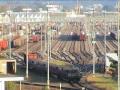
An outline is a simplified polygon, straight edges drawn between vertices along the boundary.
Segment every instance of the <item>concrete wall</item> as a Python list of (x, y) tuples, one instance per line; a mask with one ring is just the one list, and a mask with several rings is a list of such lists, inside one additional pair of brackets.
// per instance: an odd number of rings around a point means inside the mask
[[(1, 65), (0, 72), (0, 73), (5, 74), (7, 73), (7, 64), (4, 62), (0, 62), (0, 67)], [(1, 89), (0, 88), (0, 90), (1, 90)]]
[(10, 62), (14, 63), (13, 66), (14, 71), (16, 74), (16, 61), (14, 60), (0, 60), (0, 67), (1, 65), (0, 69), (0, 73), (5, 74), (7, 74), (7, 63)]

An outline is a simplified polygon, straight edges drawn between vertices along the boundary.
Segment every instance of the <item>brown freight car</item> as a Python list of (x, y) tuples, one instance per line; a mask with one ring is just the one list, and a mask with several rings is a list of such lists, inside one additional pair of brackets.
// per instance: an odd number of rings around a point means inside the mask
[(21, 37), (16, 39), (13, 41), (15, 47), (19, 47), (27, 43), (27, 42), (25, 37)]

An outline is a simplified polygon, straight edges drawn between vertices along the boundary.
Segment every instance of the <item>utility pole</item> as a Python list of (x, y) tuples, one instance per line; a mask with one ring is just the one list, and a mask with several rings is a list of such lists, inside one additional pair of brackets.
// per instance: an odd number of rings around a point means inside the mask
[(118, 0), (117, 5), (118, 3), (117, 7), (118, 5), (118, 11), (117, 18), (118, 22), (117, 20), (118, 24), (118, 32), (117, 30), (118, 34), (118, 90), (120, 90), (120, 46), (119, 48), (120, 42), (120, 37), (119, 36), (120, 30), (119, 25), (120, 27), (120, 20), (119, 22), (120, 18), (119, 19), (120, 15), (120, 0)]
[(28, 61), (29, 63), (28, 58), (28, 52), (29, 54), (28, 48), (28, 44), (29, 38), (28, 34), (29, 30), (28, 21), (28, 12), (32, 10), (31, 8), (24, 8), (23, 11), (25, 11), (26, 15), (26, 20), (27, 26), (26, 24), (27, 29), (26, 27), (27, 31), (26, 30), (27, 34), (26, 37), (27, 35), (27, 41), (26, 50), (27, 48), (26, 53), (26, 77), (28, 80), (29, 75), (27, 74), (29, 74), (28, 69)]
[[(92, 20), (93, 22), (93, 28), (92, 35), (93, 39), (92, 43), (93, 51), (93, 75), (95, 75), (95, 58), (96, 60), (95, 55), (95, 42), (96, 44), (95, 39), (96, 33), (95, 32), (94, 23), (95, 25), (94, 20)], [(94, 17), (94, 7), (93, 9), (93, 19)]]
[(106, 53), (106, 31), (107, 27), (106, 18), (106, 10), (104, 13), (104, 32), (105, 30), (104, 35), (104, 45), (105, 51), (104, 52), (105, 58), (104, 69), (106, 69), (105, 67), (106, 61), (106, 57), (107, 59), (106, 55), (107, 51)]
[(9, 58), (11, 59), (12, 58), (11, 55), (12, 51), (11, 53), (11, 38), (12, 34), (11, 31), (12, 27), (11, 29), (12, 24), (11, 17), (11, 11), (9, 11), (11, 10), (7, 11), (7, 13), (9, 17)]
[(48, 40), (47, 47), (47, 51), (48, 55), (47, 53), (48, 57), (48, 58), (47, 62), (48, 60), (47, 65), (47, 89), (50, 90), (50, 81), (49, 76), (50, 78), (49, 71), (49, 67), (50, 55), (50, 41), (51, 37), (48, 32), (49, 28), (48, 23), (49, 25), (49, 17), (48, 6), (47, 9), (47, 33), (46, 31), (47, 37), (47, 42)]

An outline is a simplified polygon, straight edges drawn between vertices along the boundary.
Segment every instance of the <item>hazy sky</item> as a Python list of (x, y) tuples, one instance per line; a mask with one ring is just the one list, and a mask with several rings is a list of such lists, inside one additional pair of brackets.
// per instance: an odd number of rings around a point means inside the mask
[[(14, 4), (15, 5), (23, 5), (34, 6), (32, 7), (36, 6), (40, 6), (38, 7), (46, 5), (48, 2), (57, 4), (61, 4), (66, 7), (74, 7), (75, 6), (77, 2), (77, 0), (5, 0), (0, 0), (0, 4), (3, 5), (4, 4), (8, 4), (8, 3), (12, 5)], [(85, 7), (90, 7), (94, 4), (98, 3), (99, 4), (104, 4), (102, 5), (108, 8), (109, 7), (110, 8), (115, 7), (115, 5), (118, 0), (79, 0), (78, 1), (79, 1), (79, 4), (81, 4)]]

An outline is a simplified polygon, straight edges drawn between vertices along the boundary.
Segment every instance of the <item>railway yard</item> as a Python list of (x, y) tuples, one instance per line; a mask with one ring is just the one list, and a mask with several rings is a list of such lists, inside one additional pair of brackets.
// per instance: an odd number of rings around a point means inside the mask
[[(78, 7), (74, 9), (69, 11), (64, 10), (59, 12), (59, 8), (61, 11), (61, 6), (57, 5), (46, 5), (47, 10), (40, 8), (39, 12), (30, 8), (24, 8), (20, 11), (10, 11), (3, 13), (0, 12), (0, 60), (0, 64), (3, 69), (5, 63), (6, 63), (6, 74), (9, 75), (23, 76), (25, 80), (19, 82), (17, 81), (15, 82), (16, 90), (21, 90), (21, 83), (22, 85), (22, 90), (49, 90), (49, 86), (51, 90), (109, 90), (107, 89), (99, 87), (99, 83), (92, 81), (95, 75), (98, 80), (102, 82), (99, 78), (104, 79), (110, 78), (109, 80), (115, 81), (115, 86), (117, 81), (116, 78), (118, 78), (118, 57), (119, 51), (118, 53), (119, 46), (118, 48), (119, 42), (119, 27), (118, 12), (114, 11), (104, 10), (102, 6), (98, 4), (98, 8), (96, 3), (93, 9), (86, 9), (84, 10), (82, 6), (79, 9)], [(9, 89), (9, 85), (6, 84), (5, 88)], [(6, 62), (2, 62), (2, 58), (6, 60)], [(3, 71), (0, 68), (0, 76)], [(98, 87), (94, 84), (98, 83)], [(110, 82), (104, 82), (107, 83), (112, 83)]]
[[(35, 62), (42, 62), (47, 63), (48, 51), (47, 52), (48, 44), (51, 44), (50, 51), (49, 50), (51, 57), (50, 62), (54, 62), (61, 61), (64, 63), (69, 63), (67, 64), (72, 65), (80, 70), (78, 71), (81, 72), (88, 74), (88, 73), (92, 73), (93, 69), (93, 60), (95, 60), (95, 64), (96, 72), (99, 73), (104, 73), (105, 71), (105, 54), (108, 53), (115, 53), (117, 50), (118, 46), (117, 42), (117, 38), (114, 35), (116, 35), (116, 32), (112, 37), (111, 33), (113, 32), (113, 27), (112, 25), (107, 27), (103, 25), (104, 26), (98, 25), (94, 25), (90, 26), (90, 30), (86, 30), (85, 28), (85, 24), (83, 24), (80, 22), (71, 22), (63, 23), (65, 24), (61, 27), (60, 23), (57, 22), (50, 26), (49, 27), (51, 31), (51, 40), (47, 39), (48, 36), (45, 24), (41, 25), (37, 25), (39, 26), (35, 29), (30, 29), (29, 33), (24, 35), (20, 36), (20, 33), (12, 37), (11, 41), (8, 39), (4, 38), (3, 40), (8, 40), (7, 45), (5, 48), (1, 49), (1, 54), (6, 55), (4, 56), (9, 57), (10, 55), (10, 49), (11, 51), (11, 57), (17, 60), (17, 62), (21, 65), (25, 65), (25, 60), (27, 59), (23, 56), (26, 55), (28, 55), (28, 59), (31, 64), (32, 61), (33, 65), (29, 64), (29, 69), (34, 69), (39, 70), (43, 69), (42, 65), (42, 63), (40, 67), (35, 64)], [(78, 86), (80, 89), (81, 87), (81, 85), (78, 84)], [(9, 43), (11, 43), (11, 49), (9, 46)], [(73, 85), (73, 88), (77, 84), (71, 84)], [(117, 25), (114, 25), (114, 27), (117, 27)], [(50, 69), (52, 73), (52, 69), (50, 66), (51, 69)], [(14, 30), (17, 32), (18, 32), (18, 30)], [(93, 29), (94, 26), (94, 31), (92, 31)], [(28, 42), (27, 44), (27, 40), (28, 38)], [(42, 69), (37, 69), (40, 68)], [(105, 30), (106, 28), (106, 32)]]
[[(117, 40), (109, 34), (113, 31), (110, 28), (110, 27), (104, 32), (105, 28), (104, 30), (105, 27), (98, 26), (94, 28), (96, 29), (95, 33), (97, 35), (93, 36), (92, 35), (92, 34), (87, 35), (88, 32), (85, 30), (84, 29), (84, 25), (80, 25), (80, 23), (78, 23), (72, 22), (74, 23), (69, 23), (64, 25), (64, 27), (62, 27), (54, 32), (53, 31), (53, 35), (51, 38), (51, 54), (52, 59), (61, 60), (69, 63), (74, 65), (75, 64), (83, 64), (81, 65), (92, 64), (93, 62), (93, 53), (95, 56), (95, 58), (94, 58), (97, 64), (104, 64), (104, 55), (107, 51), (107, 53), (113, 52), (116, 52), (117, 50)], [(11, 43), (13, 40), (14, 44), (14, 47), (10, 49), (12, 53), (26, 53), (27, 51), (27, 44), (28, 46), (28, 52), (38, 53), (45, 52), (45, 42), (47, 42), (43, 39), (41, 41), (41, 39), (34, 41), (30, 38), (32, 37), (33, 38), (31, 35), (27, 35), (29, 36), (29, 41), (31, 41), (27, 43), (27, 40), (24, 34), (25, 39), (23, 41), (22, 36), (19, 36), (18, 38), (20, 42), (15, 42), (15, 39), (11, 40)], [(1, 50), (1, 52), (8, 53), (8, 55), (10, 50), (9, 46), (3, 50)], [(33, 32), (39, 32), (42, 30), (38, 29), (37, 31), (30, 31)], [(41, 36), (39, 35), (36, 34), (36, 37), (40, 38)], [(84, 36), (82, 41), (82, 34), (85, 34), (85, 38)], [(45, 32), (45, 28), (42, 28), (43, 32)], [(40, 60), (41, 60), (40, 56), (39, 58), (36, 58)], [(93, 43), (95, 40), (95, 44)], [(16, 37), (15, 35), (13, 38)], [(106, 41), (103, 40), (107, 39), (106, 40)], [(106, 37), (105, 35), (106, 32)], [(89, 32), (91, 32), (90, 30)], [(33, 36), (35, 36), (34, 34)], [(43, 36), (42, 34), (42, 38)], [(106, 46), (106, 50), (105, 48)]]

